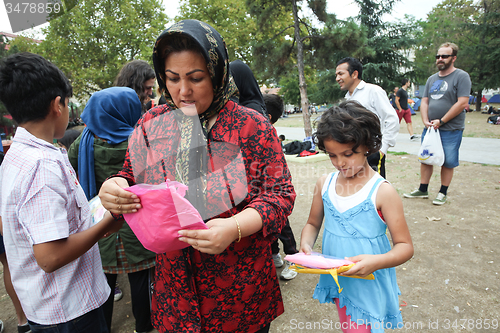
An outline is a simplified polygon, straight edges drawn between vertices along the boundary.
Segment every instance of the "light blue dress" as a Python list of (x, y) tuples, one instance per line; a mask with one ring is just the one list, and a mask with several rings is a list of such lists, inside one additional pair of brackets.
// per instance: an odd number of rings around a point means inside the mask
[[(323, 303), (329, 302), (333, 303), (335, 298), (338, 298), (340, 307), (346, 307), (346, 314), (351, 316), (351, 320), (360, 324), (371, 325), (371, 332), (384, 332), (384, 328), (399, 328), (403, 327), (402, 315), (399, 309), (399, 299), (400, 291), (397, 284), (395, 268), (380, 269), (374, 272), (375, 280), (366, 280), (339, 276), (339, 283), (343, 290), (339, 293), (338, 288), (332, 276), (322, 274), (312, 297)], [(330, 255), (342, 258), (365, 254), (380, 254), (387, 253), (391, 248), (386, 232), (387, 226), (380, 217), (371, 198), (378, 185), (385, 180), (378, 174), (374, 177), (379, 177), (371, 189), (366, 199), (361, 203), (341, 213), (335, 208), (330, 199), (328, 187), (322, 196), (324, 205), (325, 217), (322, 249), (324, 254)], [(330, 177), (327, 187), (336, 186), (332, 179), (336, 179), (335, 175)]]

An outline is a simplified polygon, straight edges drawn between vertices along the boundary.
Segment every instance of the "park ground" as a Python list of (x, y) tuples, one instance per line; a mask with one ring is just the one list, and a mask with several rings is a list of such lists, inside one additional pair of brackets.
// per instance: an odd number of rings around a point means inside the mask
[[(415, 252), (413, 259), (396, 268), (401, 293), (400, 302), (405, 326), (394, 332), (481, 332), (500, 331), (500, 249), (498, 245), (500, 237), (500, 166), (463, 162), (456, 170), (448, 194), (448, 202), (442, 206), (432, 206), (432, 200), (439, 190), (440, 183), (438, 174), (433, 175), (430, 185), (431, 199), (403, 199), (406, 219), (414, 242)], [(335, 306), (331, 304), (324, 305), (313, 299), (312, 294), (318, 279), (317, 275), (299, 274), (294, 280), (280, 282), (286, 311), (272, 323), (270, 332), (341, 332), (336, 326), (338, 318)], [(321, 175), (334, 170), (329, 160), (312, 163), (289, 163), (297, 196), (290, 222), (298, 243), (300, 239), (300, 233), (307, 219), (315, 183)], [(419, 182), (419, 163), (415, 155), (389, 154), (386, 162), (387, 178), (401, 195), (416, 188)], [(124, 298), (115, 304), (112, 333), (130, 333), (135, 330), (126, 275), (119, 275), (119, 282), (124, 290)], [(500, 126), (486, 123), (487, 115), (477, 112), (467, 113), (465, 136), (500, 139)], [(12, 304), (5, 291), (4, 286), (0, 282), (0, 318), (6, 325), (5, 333), (15, 332), (16, 320)], [(412, 117), (416, 134), (423, 130), (419, 113)], [(294, 121), (300, 123), (300, 118), (281, 119), (276, 126), (293, 126)], [(314, 250), (321, 251), (321, 235)], [(492, 154), (500, 154), (499, 147), (492, 147)], [(401, 132), (406, 134), (406, 124), (401, 123)]]

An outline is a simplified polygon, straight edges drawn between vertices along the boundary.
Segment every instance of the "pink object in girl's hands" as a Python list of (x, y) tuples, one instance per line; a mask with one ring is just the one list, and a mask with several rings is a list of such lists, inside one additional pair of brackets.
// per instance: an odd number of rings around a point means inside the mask
[(287, 255), (284, 259), (293, 263), (309, 268), (324, 269), (328, 269), (340, 267), (345, 265), (349, 265), (355, 262), (331, 256), (320, 254), (322, 253), (312, 252), (309, 256), (304, 253), (299, 253), (292, 255)]
[(126, 221), (143, 246), (147, 249), (156, 253), (162, 253), (182, 249), (191, 245), (178, 240), (179, 237), (178, 230), (185, 230), (208, 229), (199, 213), (184, 196), (188, 187), (178, 182), (166, 180), (167, 182), (157, 185), (138, 184), (125, 189), (135, 194), (140, 198), (142, 207), (135, 213), (123, 214)]

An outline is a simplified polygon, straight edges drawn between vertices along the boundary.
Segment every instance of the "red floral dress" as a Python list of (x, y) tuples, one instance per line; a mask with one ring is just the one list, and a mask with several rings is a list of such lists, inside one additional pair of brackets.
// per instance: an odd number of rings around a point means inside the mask
[[(180, 250), (157, 255), (156, 276), (153, 297), (153, 324), (161, 332), (255, 332), (268, 324), (284, 311), (278, 280), (271, 256), (270, 245), (277, 237), (293, 207), (295, 196), (290, 174), (275, 129), (263, 116), (256, 112), (229, 101), (220, 112), (217, 120), (208, 134), (210, 174), (207, 178), (207, 211), (220, 218), (229, 217), (249, 207), (258, 211), (262, 218), (263, 226), (262, 230), (250, 236), (242, 238), (240, 243), (233, 242), (223, 253), (216, 255), (202, 253), (190, 247)], [(130, 139), (124, 167), (119, 176), (125, 177), (131, 185), (137, 183), (159, 184), (167, 179), (175, 180), (175, 148), (169, 142), (179, 134), (174, 114), (167, 106), (161, 105), (147, 112), (138, 124), (138, 128)], [(161, 127), (161, 131), (152, 130)]]

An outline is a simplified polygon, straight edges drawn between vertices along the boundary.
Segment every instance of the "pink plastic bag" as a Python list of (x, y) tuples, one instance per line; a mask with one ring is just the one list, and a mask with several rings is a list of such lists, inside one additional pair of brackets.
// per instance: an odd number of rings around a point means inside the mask
[(287, 255), (284, 259), (292, 263), (300, 265), (308, 268), (325, 269), (337, 268), (342, 266), (347, 265), (353, 264), (353, 262), (348, 260), (343, 259), (321, 254), (322, 253), (312, 252), (310, 256), (303, 253), (299, 253), (292, 255)]
[(135, 194), (140, 198), (142, 207), (135, 213), (123, 214), (125, 219), (143, 246), (147, 249), (156, 253), (162, 253), (182, 249), (191, 245), (178, 240), (179, 237), (178, 230), (208, 229), (198, 212), (184, 196), (188, 187), (176, 181), (167, 181), (167, 182), (157, 185), (138, 184), (125, 189)]

